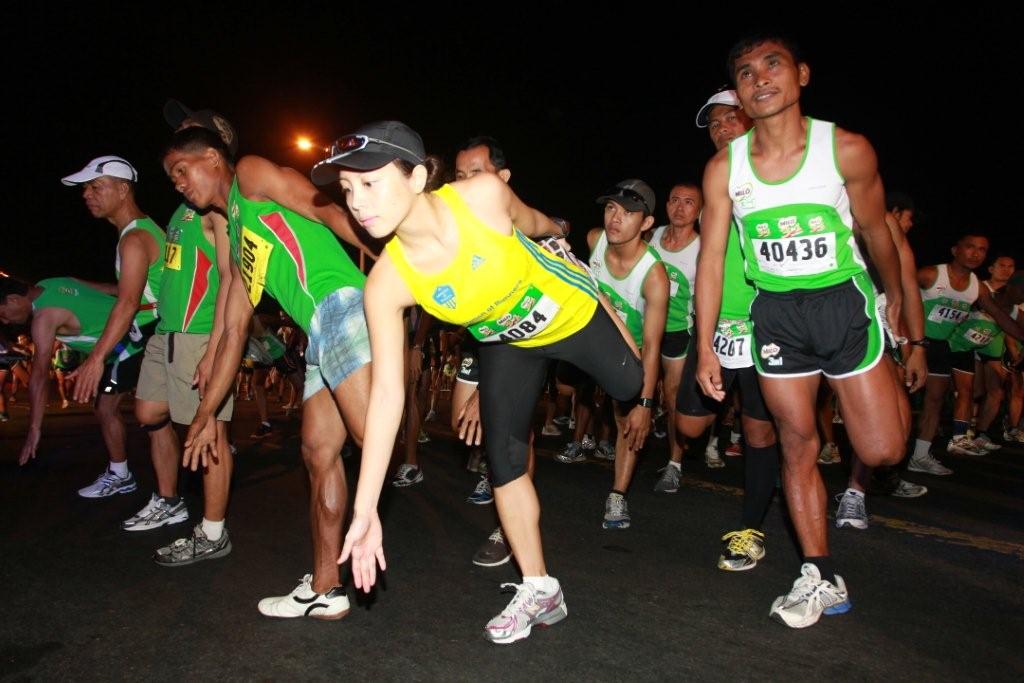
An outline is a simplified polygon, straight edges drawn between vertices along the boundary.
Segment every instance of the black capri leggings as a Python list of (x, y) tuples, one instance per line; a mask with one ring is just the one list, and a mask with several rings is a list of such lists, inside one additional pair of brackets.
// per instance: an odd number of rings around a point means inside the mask
[(590, 321), (579, 331), (565, 339), (545, 346), (527, 348), (506, 344), (480, 344), (480, 404), (485, 449), (490, 463), (492, 483), (496, 486), (507, 484), (526, 473), (529, 431), (533, 413), (546, 377), (547, 365), (550, 360), (565, 360), (592, 377), (612, 398), (625, 402), (636, 397), (642, 388), (643, 371), (640, 359), (634, 354), (605, 310), (599, 304)]

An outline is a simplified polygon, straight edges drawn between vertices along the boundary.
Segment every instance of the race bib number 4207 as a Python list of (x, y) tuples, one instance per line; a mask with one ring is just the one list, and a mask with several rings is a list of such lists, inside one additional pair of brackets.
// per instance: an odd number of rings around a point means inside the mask
[(723, 321), (719, 322), (713, 341), (713, 347), (722, 367), (732, 369), (738, 369), (753, 366), (753, 359), (751, 353), (752, 336), (750, 326), (746, 321)]
[(752, 241), (759, 268), (762, 272), (785, 277), (815, 275), (835, 270), (837, 265), (835, 233), (824, 234), (788, 238), (766, 239), (753, 239)]

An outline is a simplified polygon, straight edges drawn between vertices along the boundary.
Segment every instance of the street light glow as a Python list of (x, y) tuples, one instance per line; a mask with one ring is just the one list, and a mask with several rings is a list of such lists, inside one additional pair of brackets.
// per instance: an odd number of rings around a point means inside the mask
[(300, 150), (305, 151), (309, 151), (314, 147), (313, 142), (309, 137), (301, 136), (296, 139), (296, 145)]

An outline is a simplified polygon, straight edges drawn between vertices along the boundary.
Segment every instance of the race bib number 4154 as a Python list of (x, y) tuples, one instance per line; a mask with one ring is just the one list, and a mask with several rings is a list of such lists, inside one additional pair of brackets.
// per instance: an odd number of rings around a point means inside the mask
[(752, 239), (758, 265), (762, 272), (785, 277), (815, 275), (835, 270), (837, 265), (835, 233), (788, 238), (766, 239)]

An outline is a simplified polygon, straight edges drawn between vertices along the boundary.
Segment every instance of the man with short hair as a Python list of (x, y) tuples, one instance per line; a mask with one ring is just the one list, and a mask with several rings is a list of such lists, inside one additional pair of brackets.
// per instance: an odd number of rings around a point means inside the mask
[[(64, 277), (44, 279), (33, 286), (11, 278), (0, 277), (0, 324), (24, 324), (30, 321), (34, 352), (29, 388), (30, 404), (29, 429), (19, 456), (19, 464), (23, 465), (36, 456), (47, 402), (49, 357), (56, 339), (72, 349), (84, 353), (92, 353), (116, 304), (114, 297), (99, 291), (77, 279)], [(106, 383), (111, 392), (102, 394), (94, 407), (110, 455), (125, 454), (124, 429), (116, 409), (121, 394), (134, 388), (138, 376), (143, 347), (132, 337), (139, 337), (134, 330), (119, 341), (104, 360), (110, 368), (104, 370), (104, 376), (117, 379)], [(96, 492), (105, 495), (132, 492), (138, 487), (130, 472), (126, 477), (118, 477), (110, 487)]]
[[(188, 511), (177, 490), (181, 453), (180, 442), (172, 424), (190, 425), (210, 377), (223, 326), (224, 303), (231, 278), (226, 219), (216, 211), (200, 210), (187, 202), (180, 204), (168, 223), (158, 310), (160, 320), (155, 334), (148, 341), (136, 396), (135, 416), (149, 435), (157, 488), (147, 503), (137, 514), (121, 523), (125, 531), (143, 531), (188, 520)], [(154, 559), (163, 566), (183, 566), (229, 554), (232, 548), (224, 524), (233, 462), (226, 429), (233, 411), (233, 397), (227, 396), (219, 410), (217, 455), (203, 471), (204, 511), (202, 520), (189, 535), (157, 550)], [(220, 135), (230, 150), (237, 139), (231, 126), (222, 116), (208, 110), (193, 112), (172, 99), (165, 107), (165, 119), (175, 130), (197, 125)], [(187, 114), (184, 119), (177, 118), (177, 107)]]
[(644, 379), (640, 397), (628, 404), (613, 402), (618, 433), (616, 437), (613, 487), (606, 500), (603, 527), (607, 529), (627, 529), (631, 523), (626, 494), (634, 472), (638, 452), (643, 445), (651, 424), (660, 367), (659, 363), (662, 339), (666, 323), (669, 295), (669, 279), (656, 251), (643, 241), (641, 233), (654, 225), (655, 194), (646, 182), (638, 179), (630, 179), (621, 182), (596, 200), (604, 206), (604, 227), (591, 230), (587, 238), (591, 251), (589, 265), (601, 292), (607, 296), (614, 310), (640, 348)]
[(117, 285), (90, 284), (115, 297), (117, 301), (100, 337), (89, 355), (72, 375), (76, 381), (72, 398), (84, 403), (97, 396), (97, 411), (105, 416), (101, 421), (111, 460), (109, 466), (91, 485), (78, 491), (84, 497), (106, 497), (123, 491), (126, 487), (135, 488), (134, 478), (128, 470), (123, 421), (117, 409), (125, 389), (104, 371), (115, 366), (105, 365), (105, 360), (134, 325), (138, 343), (144, 344), (157, 326), (157, 306), (163, 269), (165, 235), (162, 229), (140, 209), (135, 200), (134, 184), (138, 182), (138, 172), (127, 160), (116, 156), (103, 156), (92, 160), (78, 172), (62, 178), (64, 186), (81, 186), (85, 206), (94, 217), (107, 220), (119, 234), (115, 262)]
[[(694, 282), (701, 239), (695, 228), (702, 205), (702, 196), (699, 186), (686, 182), (680, 182), (671, 187), (666, 205), (668, 223), (654, 230), (650, 243), (664, 265), (669, 279), (670, 293), (666, 324), (661, 347), (661, 359), (663, 383), (663, 404), (669, 416), (668, 429), (670, 459), (655, 487), (656, 492), (674, 493), (678, 490), (684, 451), (683, 439), (678, 435), (674, 418), (676, 410), (676, 397), (686, 361), (692, 324)], [(708, 468), (724, 467), (724, 463), (717, 449), (709, 447), (704, 455)]]
[(800, 90), (810, 82), (810, 68), (792, 42), (778, 35), (758, 35), (739, 41), (729, 53), (728, 68), (743, 110), (756, 126), (718, 152), (707, 165), (704, 180), (705, 211), (702, 217), (702, 251), (697, 278), (698, 380), (705, 394), (720, 401), (726, 395), (714, 341), (723, 289), (723, 267), (732, 217), (740, 230), (747, 275), (758, 289), (751, 306), (754, 360), (765, 401), (775, 421), (783, 457), (783, 489), (805, 559), (789, 593), (776, 598), (769, 614), (789, 627), (800, 628), (815, 624), (822, 614), (846, 613), (851, 606), (846, 585), (828, 554), (825, 489), (817, 465), (819, 448), (814, 405), (822, 373), (840, 398), (851, 441), (867, 465), (891, 464), (899, 459), (905, 435), (898, 406), (901, 397), (888, 369), (881, 365), (883, 334), (872, 287), (854, 238), (855, 222), (880, 275), (887, 297), (887, 315), (895, 324), (900, 320), (902, 293), (897, 252), (884, 220), (884, 193), (872, 145), (862, 137), (801, 115)]

